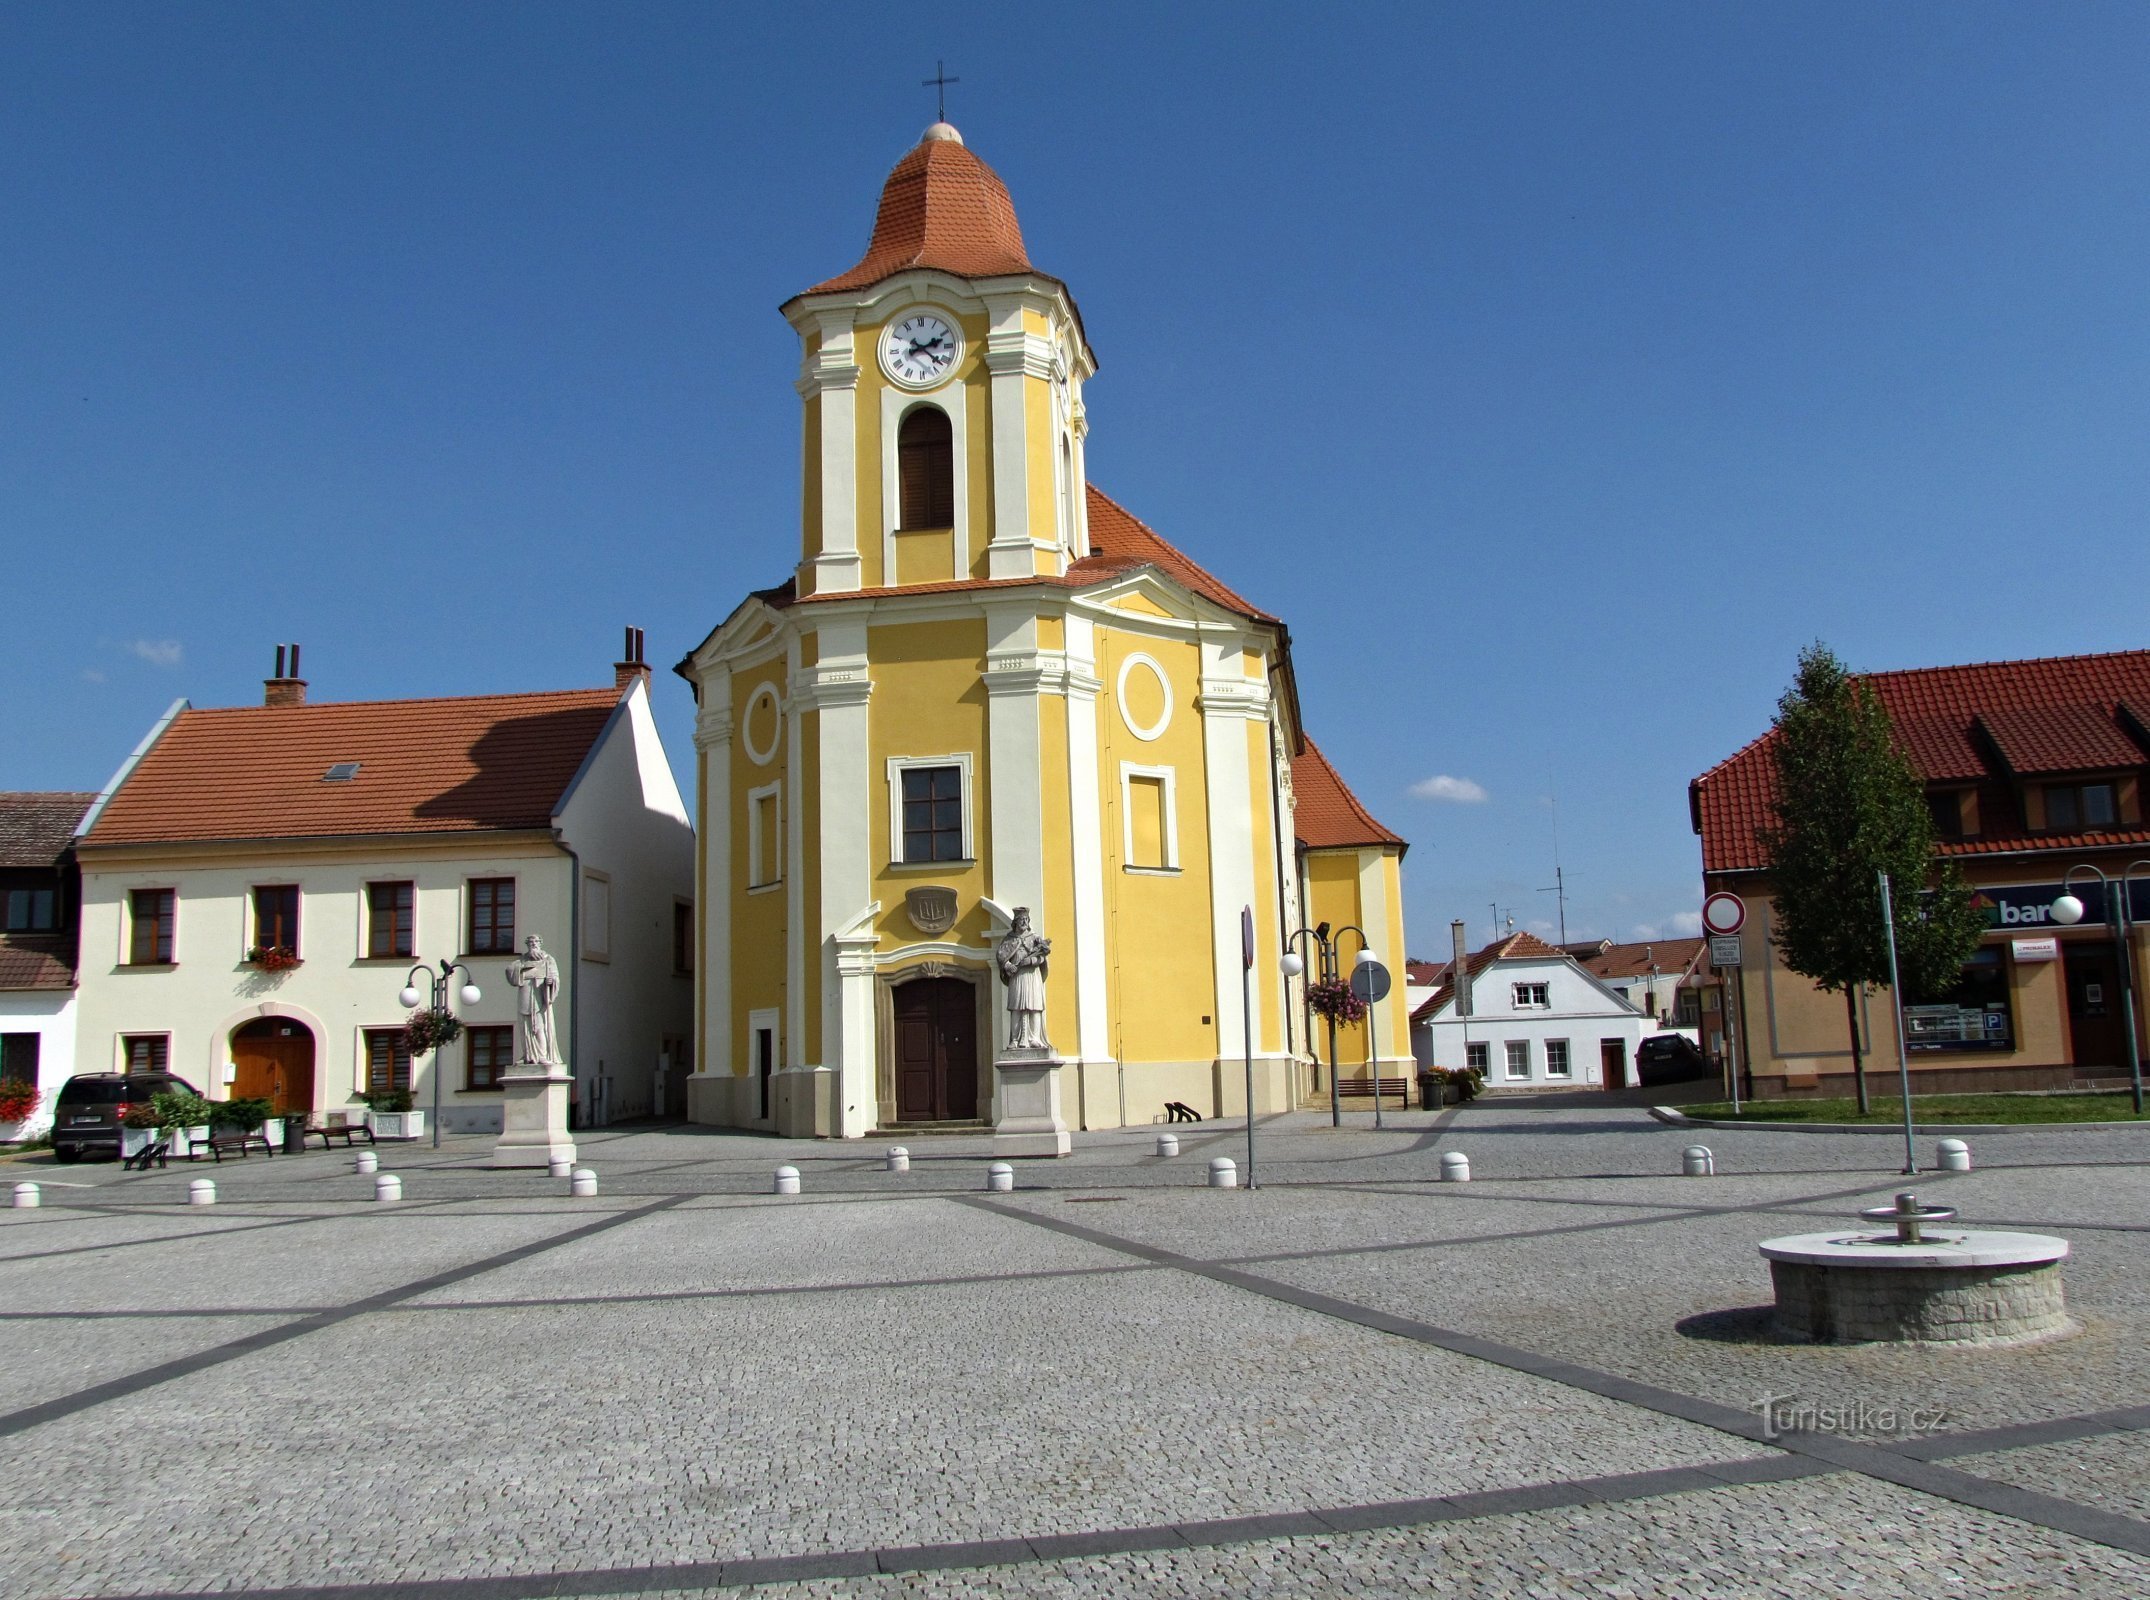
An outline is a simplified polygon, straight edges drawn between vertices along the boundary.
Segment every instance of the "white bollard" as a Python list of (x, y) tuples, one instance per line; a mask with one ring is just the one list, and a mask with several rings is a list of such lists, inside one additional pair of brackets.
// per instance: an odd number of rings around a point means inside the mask
[(41, 1188), (36, 1182), (23, 1182), (15, 1185), (13, 1189), (13, 1207), (18, 1208), (38, 1208), (41, 1204)]
[(571, 1177), (574, 1171), (572, 1158), (558, 1155), (548, 1155), (548, 1176), (556, 1178)]
[(1460, 1152), (1447, 1152), (1440, 1155), (1440, 1182), (1467, 1182), (1472, 1179), (1468, 1156)]
[(374, 1175), (378, 1169), (378, 1154), (372, 1150), (358, 1152), (354, 1165), (355, 1172), (360, 1175)]
[(1213, 1188), (1230, 1189), (1239, 1187), (1236, 1164), (1231, 1158), (1220, 1156), (1212, 1159), (1209, 1164), (1208, 1186)]
[(778, 1195), (797, 1195), (801, 1193), (801, 1179), (799, 1171), (795, 1166), (783, 1165), (774, 1170), (773, 1192)]
[(1012, 1192), (1014, 1185), (1014, 1170), (1011, 1164), (1003, 1162), (997, 1162), (990, 1165), (987, 1171), (986, 1188), (989, 1192)]
[(910, 1155), (908, 1149), (902, 1146), (896, 1146), (889, 1149), (886, 1156), (886, 1170), (892, 1172), (907, 1172), (910, 1168)]
[(402, 1197), (402, 1179), (397, 1175), (389, 1173), (376, 1174), (374, 1198), (376, 1202), (399, 1202)]
[(595, 1197), (598, 1192), (597, 1176), (593, 1169), (586, 1168), (574, 1168), (571, 1173), (570, 1190), (572, 1197)]
[(190, 1181), (188, 1191), (188, 1205), (197, 1207), (214, 1205), (216, 1201), (216, 1188), (214, 1180), (207, 1178), (198, 1178)]
[(1173, 1157), (1180, 1154), (1178, 1137), (1171, 1133), (1159, 1133), (1156, 1137), (1154, 1154), (1158, 1157)]
[(1972, 1161), (1969, 1146), (1964, 1140), (1954, 1138), (1940, 1140), (1937, 1149), (1937, 1163), (1940, 1170), (1960, 1172), (1972, 1170)]
[(1706, 1147), (1694, 1144), (1683, 1151), (1682, 1170), (1684, 1176), (1714, 1176), (1714, 1160), (1712, 1152)]

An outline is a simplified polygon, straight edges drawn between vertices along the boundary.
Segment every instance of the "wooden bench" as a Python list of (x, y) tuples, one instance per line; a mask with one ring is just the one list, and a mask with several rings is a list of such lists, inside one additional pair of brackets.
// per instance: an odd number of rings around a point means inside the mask
[(320, 1137), (324, 1150), (332, 1148), (332, 1139), (341, 1138), (347, 1148), (353, 1145), (357, 1137), (363, 1136), (369, 1145), (376, 1144), (376, 1139), (369, 1123), (362, 1119), (355, 1123), (351, 1122), (347, 1112), (324, 1113), (324, 1120), (318, 1123), (310, 1122), (304, 1127), (301, 1142), (314, 1137)]
[(265, 1155), (273, 1158), (275, 1151), (265, 1134), (259, 1129), (248, 1131), (236, 1128), (213, 1128), (208, 1138), (189, 1140), (188, 1157), (192, 1160), (202, 1149), (207, 1149), (219, 1165), (227, 1154), (244, 1159), (257, 1146)]
[(1340, 1077), (1337, 1081), (1340, 1096), (1373, 1098), (1377, 1085), (1379, 1096), (1385, 1100), (1392, 1097), (1408, 1099), (1413, 1091), (1412, 1079), (1400, 1077), (1385, 1077), (1374, 1080)]

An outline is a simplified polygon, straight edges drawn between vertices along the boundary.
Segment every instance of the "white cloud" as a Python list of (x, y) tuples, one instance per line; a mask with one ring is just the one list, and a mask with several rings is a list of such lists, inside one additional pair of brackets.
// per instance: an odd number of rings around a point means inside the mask
[(1699, 937), (1703, 931), (1699, 911), (1684, 911), (1675, 913), (1659, 922), (1636, 924), (1630, 935), (1631, 941), (1646, 942), (1663, 939)]
[(155, 666), (169, 668), (179, 665), (183, 658), (183, 647), (180, 641), (168, 639), (161, 640), (137, 639), (130, 642), (126, 648), (134, 655)]
[(1487, 790), (1471, 779), (1442, 774), (1429, 777), (1412, 785), (1409, 792), (1416, 798), (1435, 801), (1472, 804), (1485, 802), (1488, 798)]
[(83, 680), (92, 684), (101, 684), (107, 681), (107, 674), (101, 670), (94, 668), (84, 668), (81, 674)]

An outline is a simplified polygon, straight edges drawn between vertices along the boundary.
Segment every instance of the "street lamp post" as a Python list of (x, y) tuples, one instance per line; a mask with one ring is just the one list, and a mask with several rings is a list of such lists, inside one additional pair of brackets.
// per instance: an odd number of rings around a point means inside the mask
[[(1331, 984), (1337, 981), (1341, 938), (1346, 932), (1358, 934), (1362, 951), (1369, 945), (1364, 932), (1354, 924), (1332, 931), (1329, 923), (1323, 922), (1310, 929), (1302, 927), (1286, 939), (1287, 950), (1280, 960), (1280, 969), (1287, 979), (1306, 973), (1307, 963), (1297, 948), (1301, 940), (1312, 938), (1317, 955), (1318, 983)], [(1325, 1015), (1331, 1087), (1332, 1126), (1341, 1127), (1340, 1090), (1337, 1077), (1336, 1024), (1333, 1015)]]
[[(483, 999), (469, 966), (443, 957), (438, 974), (422, 963), (414, 966), (407, 975), (406, 984), (399, 995), (399, 1004), (415, 1010), (423, 1000), (427, 1010), (446, 1012), (445, 994), (452, 975), (460, 971), (465, 978), (458, 995), (466, 1006), (475, 1006)], [(443, 1069), (440, 1046), (436, 1043), (432, 1052), (434, 1056), (432, 1105), (431, 1114), (433, 1148), (438, 1149), (441, 1142), (440, 1122)], [(417, 979), (422, 976), (427, 981), (423, 996), (417, 985)]]
[(2134, 1111), (2138, 1117), (2144, 1113), (2144, 1093), (2141, 1060), (2137, 1041), (2128, 900), (2132, 879), (2139, 870), (2150, 869), (2150, 860), (2139, 859), (2128, 864), (2116, 880), (2097, 867), (2085, 864), (2069, 868), (2063, 877), (2063, 894), (2052, 903), (2051, 913), (2055, 921), (2071, 927), (2081, 921), (2086, 908), (2068, 887), (2078, 873), (2094, 874), (2100, 882), (2107, 925), (2113, 933), (2119, 968), (2118, 976), (2123, 1002), (2123, 1015)]

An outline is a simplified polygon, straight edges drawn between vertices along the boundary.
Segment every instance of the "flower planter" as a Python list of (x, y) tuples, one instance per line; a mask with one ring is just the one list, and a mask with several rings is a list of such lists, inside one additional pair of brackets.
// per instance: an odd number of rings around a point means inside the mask
[(366, 1114), (368, 1124), (377, 1140), (401, 1141), (418, 1139), (425, 1134), (425, 1112), (418, 1110), (403, 1112), (382, 1112), (369, 1110)]
[(259, 1131), (261, 1136), (267, 1141), (272, 1151), (280, 1152), (284, 1145), (284, 1119), (279, 1116), (266, 1119)]
[(204, 1124), (176, 1130), (172, 1140), (172, 1154), (192, 1158), (197, 1141), (205, 1146), (211, 1135), (211, 1125)]
[(160, 1136), (160, 1131), (153, 1128), (140, 1129), (122, 1126), (119, 1131), (120, 1137), (120, 1152), (123, 1159), (138, 1155)]

